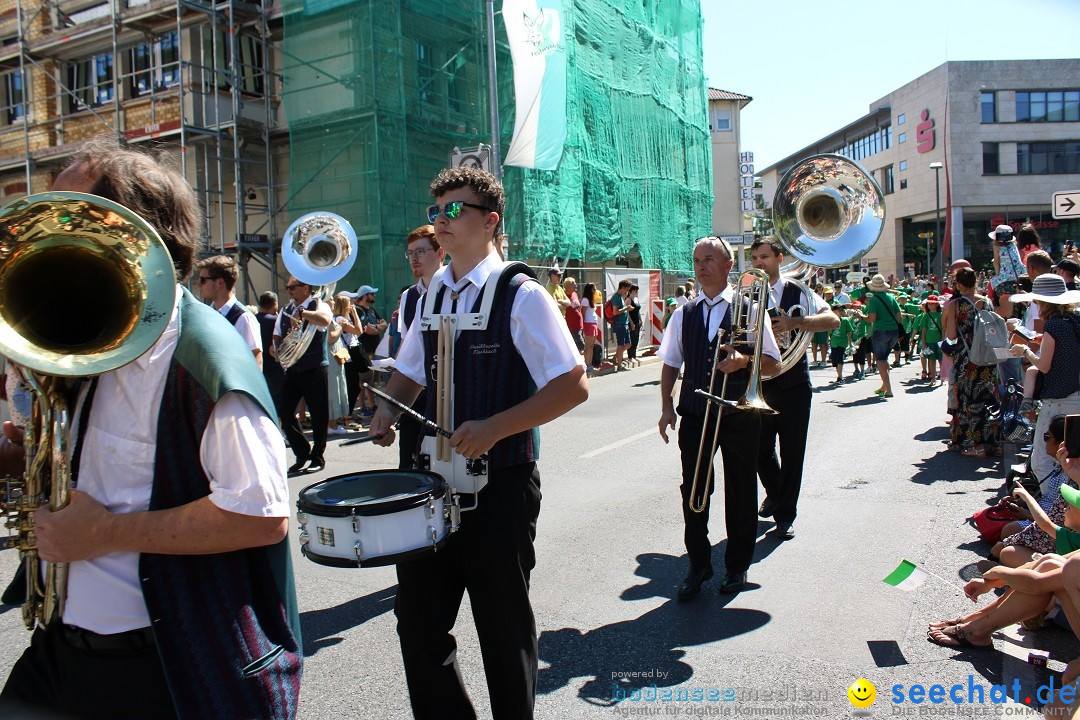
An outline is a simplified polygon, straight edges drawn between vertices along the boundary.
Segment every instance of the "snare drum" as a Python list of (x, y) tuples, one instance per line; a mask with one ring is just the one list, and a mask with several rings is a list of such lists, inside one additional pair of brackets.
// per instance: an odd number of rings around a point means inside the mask
[(431, 472), (411, 470), (376, 470), (340, 475), (306, 487), (300, 493), (297, 503), (301, 549), (305, 556), (316, 563), (337, 567), (370, 567), (394, 564), (436, 551), (447, 541), (452, 525), (451, 501), (447, 500), (447, 485), (441, 476)]

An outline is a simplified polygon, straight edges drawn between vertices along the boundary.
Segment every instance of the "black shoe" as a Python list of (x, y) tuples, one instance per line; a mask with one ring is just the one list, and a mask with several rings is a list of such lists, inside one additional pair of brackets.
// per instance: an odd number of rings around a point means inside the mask
[(729, 572), (725, 573), (724, 581), (720, 588), (720, 592), (728, 594), (737, 593), (744, 589), (748, 580), (746, 572)]
[(795, 535), (795, 531), (792, 523), (786, 523), (778, 522), (775, 527), (772, 533), (777, 539), (784, 541), (794, 539)]
[(304, 468), (308, 461), (306, 457), (305, 459), (299, 459), (292, 465), (288, 469), (288, 475), (297, 474), (303, 472)]
[(773, 515), (775, 508), (775, 504), (770, 498), (766, 497), (761, 504), (758, 513), (759, 517), (763, 518), (767, 518)]
[(706, 581), (713, 577), (713, 571), (711, 567), (699, 569), (691, 568), (683, 582), (680, 585), (677, 592), (677, 600), (682, 601), (688, 600), (699, 594), (702, 584)]
[(322, 471), (325, 467), (325, 461), (320, 458), (318, 459), (312, 459), (305, 472), (309, 473), (313, 473)]

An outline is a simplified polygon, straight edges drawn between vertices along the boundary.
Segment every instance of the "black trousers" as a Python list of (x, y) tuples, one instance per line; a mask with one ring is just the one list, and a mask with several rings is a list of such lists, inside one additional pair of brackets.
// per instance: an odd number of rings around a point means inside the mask
[(627, 359), (637, 359), (637, 351), (640, 340), (641, 331), (641, 327), (639, 324), (636, 329), (631, 329), (630, 332), (631, 341), (630, 346), (627, 351)]
[[(777, 523), (793, 523), (797, 514), (797, 504), (800, 492), (811, 407), (812, 389), (809, 383), (781, 389), (766, 383), (763, 387), (764, 400), (779, 414), (762, 416), (757, 470), (767, 496), (775, 505), (773, 516)], [(779, 461), (776, 450), (777, 438), (779, 438)]]
[(479, 508), (462, 514), (461, 527), (438, 552), (397, 566), (399, 586), (394, 607), (412, 710), (416, 720), (474, 720), (476, 716), (461, 679), (456, 658), (456, 643), (452, 633), (464, 591), (468, 591), (482, 654), (494, 720), (528, 720), (533, 718), (538, 651), (535, 619), (528, 595), (530, 573), (535, 564), (534, 540), (541, 499), (539, 475), (534, 462), (496, 471), (479, 497)]
[[(722, 455), (727, 543), (725, 555), (725, 567), (728, 572), (745, 572), (752, 562), (757, 531), (757, 488), (756, 465), (760, 432), (759, 412), (732, 411), (722, 417), (718, 445)], [(684, 539), (691, 566), (695, 568), (711, 567), (711, 545), (708, 538), (708, 525), (712, 491), (719, 479), (714, 473), (703, 513), (692, 512), (688, 504), (702, 437), (706, 438), (706, 447), (701, 459), (701, 474), (697, 497), (701, 497), (703, 480), (716, 452), (712, 442), (716, 414), (714, 410), (706, 427), (703, 416), (683, 415), (679, 428), (679, 444), (682, 463), (682, 506), (684, 521)]]
[[(419, 451), (423, 427), (419, 421), (407, 413), (402, 413), (399, 418), (398, 433), (399, 459), (399, 469), (409, 469), (415, 467), (415, 456)], [(424, 414), (427, 401), (425, 389), (419, 395), (411, 407), (414, 411)]]
[(359, 396), (361, 387), (360, 375), (371, 368), (371, 362), (362, 346), (358, 345), (349, 348), (350, 361), (344, 365), (348, 402), (350, 415), (356, 409), (356, 401)]
[(151, 645), (140, 650), (122, 651), (94, 651), (69, 645), (59, 624), (55, 624), (46, 629), (35, 630), (29, 646), (12, 668), (0, 697), (0, 718), (99, 718), (103, 720), (122, 718), (141, 719), (167, 719), (177, 717), (156, 647)]
[[(327, 368), (323, 366), (312, 369), (299, 371), (292, 369), (286, 371), (282, 392), (282, 404), (279, 409), (280, 422), (293, 453), (298, 461), (311, 459), (324, 460), (324, 453), (327, 440), (328, 418), (329, 413), (328, 402)], [(305, 400), (312, 427), (313, 444), (309, 444), (303, 432), (295, 413), (301, 397)]]

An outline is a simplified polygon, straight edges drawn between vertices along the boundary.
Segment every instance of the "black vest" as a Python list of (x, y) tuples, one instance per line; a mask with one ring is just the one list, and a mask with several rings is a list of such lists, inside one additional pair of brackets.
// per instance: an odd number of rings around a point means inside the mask
[[(495, 294), (487, 327), (483, 330), (466, 330), (459, 332), (455, 345), (454, 368), (455, 395), (453, 429), (470, 420), (485, 419), (520, 403), (536, 393), (536, 387), (525, 363), (513, 344), (510, 325), (511, 311), (516, 293), (524, 282), (536, 280), (526, 266), (516, 263), (503, 272), (494, 290)], [(537, 460), (539, 456), (539, 436), (538, 427), (501, 439), (488, 453), (490, 466), (492, 470)], [(435, 357), (438, 344), (438, 329), (434, 328), (423, 333), (425, 353), (425, 367), (429, 368), (426, 417), (435, 419), (437, 396), (434, 379), (437, 375)], [(433, 307), (440, 310), (447, 287), (443, 285), (439, 288)], [(479, 312), (483, 297), (483, 291), (478, 296), (470, 312)], [(425, 428), (426, 435), (435, 434)]]
[[(408, 288), (405, 295), (404, 306), (402, 309), (402, 318), (405, 330), (407, 332), (416, 316), (417, 303), (423, 294), (419, 289), (418, 285), (414, 285)], [(402, 335), (406, 334), (403, 331)]]
[[(763, 389), (786, 389), (810, 383), (810, 378), (807, 358), (805, 352), (797, 363), (784, 373), (770, 380), (763, 382)], [(792, 307), (799, 306), (803, 296), (802, 292), (795, 284), (786, 282), (780, 300), (780, 308), (788, 314)]]
[[(312, 341), (302, 356), (288, 371), (300, 372), (328, 365), (327, 351), (326, 328), (317, 328)], [(285, 314), (292, 314), (300, 312), (291, 304), (284, 309)], [(311, 310), (313, 299), (309, 299), (302, 305), (303, 309)], [(283, 319), (283, 331), (291, 327), (288, 321)], [(303, 321), (301, 328), (306, 329), (309, 321)], [(315, 300), (314, 308), (319, 304)]]
[[(703, 315), (708, 310), (703, 300), (684, 307), (681, 334), (684, 366), (683, 380), (677, 410), (680, 415), (691, 415), (704, 416), (706, 408), (706, 399), (695, 392), (698, 388), (708, 391), (710, 375), (717, 341), (723, 333), (731, 328), (731, 305), (729, 304), (720, 324), (720, 329), (710, 343), (708, 339)], [(723, 395), (724, 399), (739, 400), (745, 394), (749, 381), (749, 369), (743, 369), (727, 375), (727, 389)], [(719, 396), (725, 375), (717, 370), (713, 394)], [(719, 351), (718, 360), (727, 358), (726, 351)], [(740, 345), (740, 351), (748, 353), (750, 349)], [(732, 409), (725, 408), (723, 413), (736, 412)], [(732, 300), (738, 301), (737, 293)]]

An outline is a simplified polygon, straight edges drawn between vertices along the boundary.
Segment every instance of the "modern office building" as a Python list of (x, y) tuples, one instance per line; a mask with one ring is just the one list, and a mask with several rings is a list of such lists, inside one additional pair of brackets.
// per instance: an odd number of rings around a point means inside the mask
[[(764, 200), (770, 204), (782, 173), (802, 159), (816, 153), (839, 153), (855, 160), (876, 178), (883, 192), (887, 210), (885, 228), (876, 246), (866, 257), (869, 271), (900, 275), (927, 273), (928, 242), (932, 272), (962, 256), (981, 269), (992, 263), (992, 248), (986, 234), (999, 224), (1033, 223), (1050, 253), (1059, 254), (1065, 242), (1080, 243), (1080, 221), (1053, 219), (1051, 203), (1054, 192), (1080, 189), (1080, 59), (1051, 60), (947, 62), (869, 105), (868, 114), (759, 172)], [(937, 236), (945, 240), (942, 256)]]

